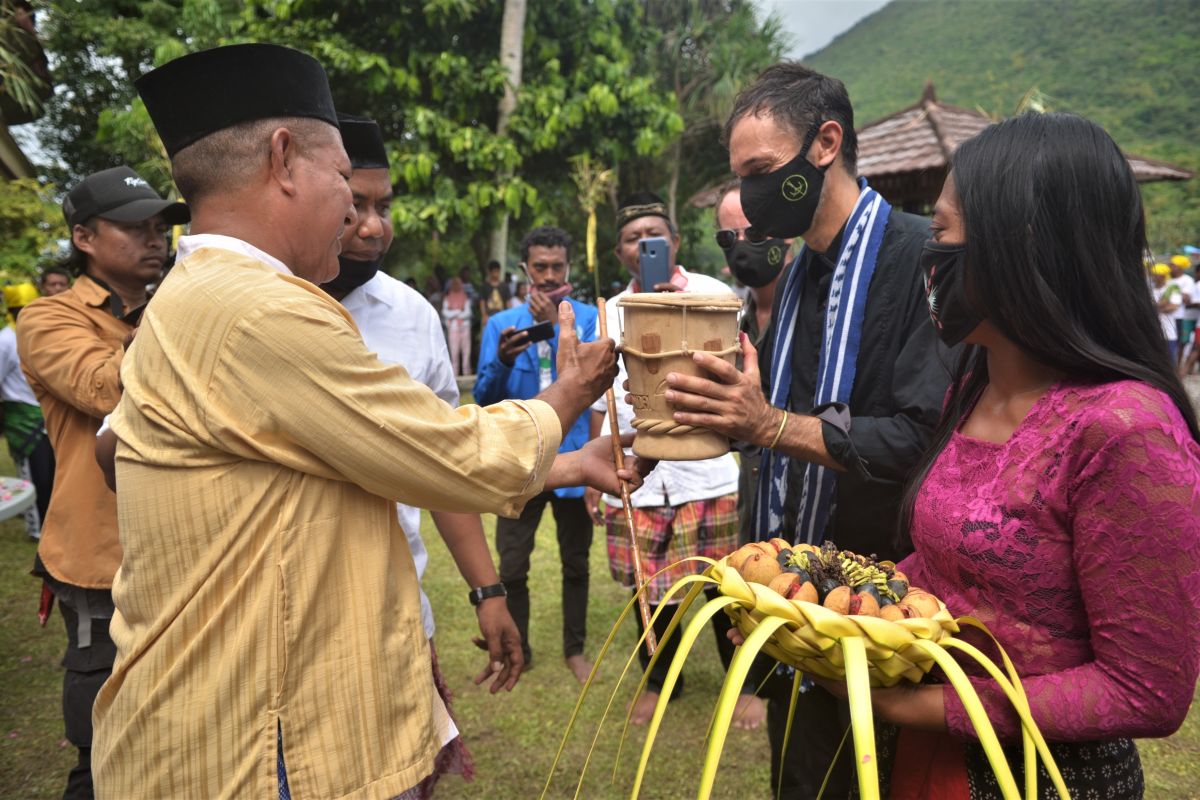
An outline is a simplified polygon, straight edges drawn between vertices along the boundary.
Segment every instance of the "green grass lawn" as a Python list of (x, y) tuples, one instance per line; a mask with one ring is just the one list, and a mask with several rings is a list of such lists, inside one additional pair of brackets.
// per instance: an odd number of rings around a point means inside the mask
[[(539, 795), (579, 690), (561, 660), (559, 568), (551, 515), (546, 513), (533, 560), (531, 637), (537, 663), (512, 693), (493, 696), (471, 682), (485, 661), (469, 640), (476, 630), (465, 587), (427, 518), (423, 521), (432, 556), (425, 586), (432, 599), (438, 626), (436, 641), (446, 677), (456, 696), (454, 710), (477, 763), (477, 777), (471, 784), (451, 776), (439, 786), (439, 798), (533, 798)], [(59, 796), (75, 751), (64, 744), (60, 711), (60, 657), (66, 638), (57, 612), (44, 630), (36, 624), (38, 585), (27, 573), (35, 551), (18, 519), (0, 524), (0, 767), (0, 798), (49, 798)], [(686, 669), (687, 692), (670, 707), (655, 748), (642, 798), (686, 798), (694, 795), (703, 753), (704, 734), (722, 676), (712, 637), (704, 634)], [(1200, 715), (1192, 713), (1181, 732), (1168, 739), (1139, 743), (1147, 772), (1148, 798), (1200, 798)], [(766, 732), (731, 731), (713, 796), (743, 800), (769, 797)], [(626, 798), (644, 734), (642, 729), (631, 732), (614, 784), (610, 784), (626, 699), (634, 684), (624, 685), (614, 715), (601, 734), (581, 797)], [(606, 662), (597, 690), (571, 739), (549, 797), (571, 798), (600, 712), (614, 684), (619, 661)], [(602, 537), (593, 544), (588, 654), (593, 657), (627, 598), (608, 575)], [(631, 626), (618, 637), (619, 650), (627, 656), (635, 641)], [(486, 518), (489, 535), (495, 518)]]

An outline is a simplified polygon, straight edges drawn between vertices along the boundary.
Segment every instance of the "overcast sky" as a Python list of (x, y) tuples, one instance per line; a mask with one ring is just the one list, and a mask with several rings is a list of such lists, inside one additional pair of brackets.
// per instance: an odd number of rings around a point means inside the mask
[(760, 7), (769, 12), (773, 11), (782, 19), (784, 29), (792, 36), (792, 49), (787, 55), (796, 59), (809, 55), (825, 46), (834, 38), (851, 27), (861, 19), (886, 5), (889, 0), (758, 0)]

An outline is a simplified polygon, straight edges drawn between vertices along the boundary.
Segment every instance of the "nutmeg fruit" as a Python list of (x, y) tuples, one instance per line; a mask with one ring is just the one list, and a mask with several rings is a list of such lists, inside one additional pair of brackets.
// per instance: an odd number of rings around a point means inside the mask
[(875, 616), (880, 616), (880, 604), (876, 598), (872, 593), (864, 591), (853, 595), (850, 599), (848, 613), (852, 615)]
[(903, 600), (903, 604), (915, 609), (920, 617), (931, 618), (939, 612), (940, 608), (939, 602), (935, 596), (923, 590), (914, 588), (909, 590)]
[[(763, 555), (762, 543), (752, 542), (741, 547), (728, 557), (727, 565), (742, 573), (743, 567), (747, 559), (753, 556), (759, 556)], [(770, 553), (774, 558), (774, 552)]]
[(817, 592), (815, 587), (809, 582), (801, 580), (795, 573), (784, 572), (770, 580), (769, 587), (778, 593), (786, 599), (815, 603), (817, 599)]
[(746, 559), (742, 566), (738, 571), (745, 580), (762, 584), (769, 585), (772, 579), (781, 574), (782, 568), (773, 556), (757, 553)]
[(852, 597), (851, 591), (848, 586), (839, 586), (827, 593), (823, 606), (840, 614), (847, 614), (849, 611), (850, 601)]

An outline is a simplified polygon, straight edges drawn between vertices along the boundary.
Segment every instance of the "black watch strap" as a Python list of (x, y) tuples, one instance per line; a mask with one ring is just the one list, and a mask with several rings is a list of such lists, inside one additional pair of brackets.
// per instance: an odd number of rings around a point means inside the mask
[(478, 606), (483, 600), (495, 597), (507, 597), (507, 592), (503, 583), (497, 583), (491, 585), (474, 588), (469, 592), (469, 598), (471, 605)]

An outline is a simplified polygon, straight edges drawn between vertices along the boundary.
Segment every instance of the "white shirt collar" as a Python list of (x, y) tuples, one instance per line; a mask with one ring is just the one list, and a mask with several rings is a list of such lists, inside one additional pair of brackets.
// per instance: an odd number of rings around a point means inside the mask
[(273, 256), (243, 240), (225, 235), (208, 233), (187, 235), (179, 238), (176, 255), (177, 260), (182, 260), (197, 250), (206, 247), (220, 248), (238, 253), (255, 259), (286, 275), (294, 274), (283, 262)]
[(348, 309), (352, 306), (358, 307), (360, 297), (384, 304), (391, 308), (395, 308), (399, 300), (397, 294), (399, 290), (388, 282), (385, 273), (377, 272), (370, 280), (348, 293), (341, 303)]

